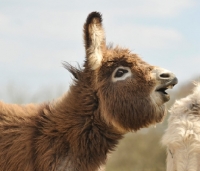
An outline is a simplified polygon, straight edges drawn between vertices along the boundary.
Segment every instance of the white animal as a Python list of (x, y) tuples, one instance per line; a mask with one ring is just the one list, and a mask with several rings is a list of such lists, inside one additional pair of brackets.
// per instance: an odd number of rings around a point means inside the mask
[(200, 83), (196, 83), (196, 86), (192, 94), (189, 95), (185, 98), (176, 101), (170, 111), (171, 114), (168, 121), (168, 127), (162, 139), (162, 144), (167, 146), (167, 171), (200, 171)]

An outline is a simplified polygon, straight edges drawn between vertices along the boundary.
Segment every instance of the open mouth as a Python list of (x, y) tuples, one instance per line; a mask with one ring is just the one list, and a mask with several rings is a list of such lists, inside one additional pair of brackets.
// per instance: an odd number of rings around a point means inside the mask
[(165, 101), (168, 101), (170, 98), (169, 94), (165, 91), (168, 89), (172, 89), (178, 82), (177, 78), (174, 78), (174, 79), (157, 87), (156, 90), (156, 92), (160, 93), (163, 97)]
[(165, 91), (168, 89), (172, 89), (174, 86), (175, 85), (171, 85), (167, 87), (164, 87), (156, 89), (156, 91), (157, 91), (165, 95), (167, 95), (169, 94)]

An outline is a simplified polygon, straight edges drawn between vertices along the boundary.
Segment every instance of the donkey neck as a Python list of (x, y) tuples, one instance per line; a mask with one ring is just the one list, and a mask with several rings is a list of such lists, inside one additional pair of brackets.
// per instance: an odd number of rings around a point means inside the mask
[(65, 142), (69, 145), (66, 157), (71, 159), (70, 165), (75, 166), (78, 170), (87, 171), (93, 171), (97, 169), (100, 165), (105, 163), (106, 159), (108, 153), (112, 151), (118, 143), (118, 141), (124, 136), (113, 128), (114, 127), (105, 122), (102, 117), (98, 102), (98, 99), (95, 92), (91, 88), (84, 84), (78, 83), (78, 85), (72, 85), (69, 90), (67, 94), (56, 102), (49, 106), (49, 111), (51, 115), (53, 122), (58, 131), (65, 137)]

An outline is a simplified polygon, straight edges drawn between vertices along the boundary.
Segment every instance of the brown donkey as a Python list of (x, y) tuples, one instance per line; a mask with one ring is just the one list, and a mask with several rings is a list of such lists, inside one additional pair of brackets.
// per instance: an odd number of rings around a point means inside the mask
[(169, 96), (164, 90), (171, 88), (178, 82), (174, 74), (168, 71), (148, 64), (127, 49), (116, 47), (106, 47), (105, 34), (102, 25), (102, 19), (100, 14), (96, 12), (92, 12), (88, 17), (84, 26), (84, 38), (86, 53), (86, 57), (83, 69), (78, 69), (66, 63), (63, 65), (75, 76), (74, 81), (69, 90), (64, 96), (53, 102), (36, 105), (24, 105), (6, 104), (0, 101), (0, 171), (97, 171), (99, 167), (105, 163), (108, 153), (113, 150), (125, 133), (129, 131), (136, 131), (142, 128), (161, 121), (165, 113), (165, 107), (164, 103), (169, 100)]

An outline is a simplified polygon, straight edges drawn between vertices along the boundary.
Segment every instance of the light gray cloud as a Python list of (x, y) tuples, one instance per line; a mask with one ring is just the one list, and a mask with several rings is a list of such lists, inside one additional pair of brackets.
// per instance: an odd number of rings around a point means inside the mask
[[(173, 17), (178, 15), (186, 9), (190, 8), (195, 5), (195, 1), (193, 0), (161, 0), (163, 1), (157, 0), (145, 0), (141, 1), (135, 1), (131, 2), (134, 4), (128, 8), (135, 7), (133, 10), (128, 10), (128, 14), (133, 14), (137, 16), (138, 17), (153, 17), (160, 18)], [(124, 10), (125, 13), (127, 13), (127, 8), (126, 11)]]
[[(131, 48), (142, 49), (163, 49), (173, 49), (175, 44), (180, 44), (184, 42), (184, 36), (177, 30), (170, 28), (166, 28), (153, 26), (141, 25), (127, 25), (125, 26), (119, 26), (121, 27), (114, 26), (115, 30), (113, 33), (111, 28), (112, 27), (108, 28), (108, 34), (111, 39), (125, 46), (130, 46), (131, 44)], [(115, 36), (118, 35), (117, 37)]]

